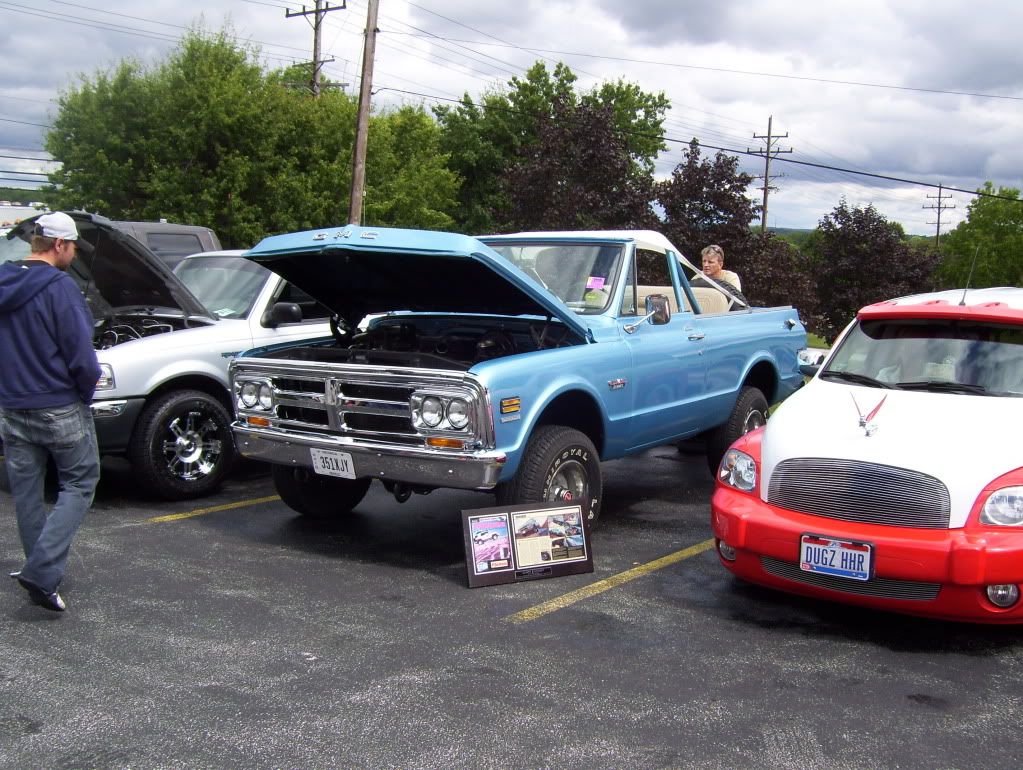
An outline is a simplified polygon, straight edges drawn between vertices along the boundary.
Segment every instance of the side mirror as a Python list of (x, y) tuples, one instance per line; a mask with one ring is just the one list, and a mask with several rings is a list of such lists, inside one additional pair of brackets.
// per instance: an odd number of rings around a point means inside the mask
[(820, 368), (820, 364), (799, 364), (799, 370), (801, 374), (807, 377), (814, 377), (818, 372)]
[(260, 321), (262, 326), (269, 328), (275, 328), (283, 324), (292, 323), (300, 323), (303, 319), (302, 312), (300, 307), (297, 303), (287, 302), (277, 302), (270, 309), (263, 313)]
[(671, 316), (671, 311), (667, 296), (662, 294), (654, 294), (646, 296), (645, 303), (646, 314), (649, 314), (652, 325), (663, 325), (669, 323)]

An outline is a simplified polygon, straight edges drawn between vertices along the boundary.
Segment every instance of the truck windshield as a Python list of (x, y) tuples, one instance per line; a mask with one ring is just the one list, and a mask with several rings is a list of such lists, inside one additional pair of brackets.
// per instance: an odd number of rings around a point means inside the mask
[(614, 292), (614, 285), (621, 271), (623, 248), (622, 244), (574, 243), (553, 241), (513, 243), (496, 241), (487, 243), (493, 249), (518, 267), (529, 277), (554, 294), (571, 309), (578, 313), (599, 313), (606, 309)]
[(886, 319), (858, 322), (843, 340), (820, 377), (876, 387), (997, 396), (1023, 396), (1023, 327), (1013, 325), (986, 324), (969, 321), (930, 319)]
[(186, 258), (175, 267), (174, 272), (182, 282), (211, 313), (222, 318), (236, 319), (248, 316), (270, 272), (263, 266), (240, 257), (227, 255), (205, 256)]

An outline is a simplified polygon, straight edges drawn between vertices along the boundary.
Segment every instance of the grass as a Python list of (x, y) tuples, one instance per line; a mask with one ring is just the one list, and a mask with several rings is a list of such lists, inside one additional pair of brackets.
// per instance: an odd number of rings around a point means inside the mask
[(829, 349), (830, 345), (824, 339), (813, 333), (807, 333), (807, 345), (812, 348)]

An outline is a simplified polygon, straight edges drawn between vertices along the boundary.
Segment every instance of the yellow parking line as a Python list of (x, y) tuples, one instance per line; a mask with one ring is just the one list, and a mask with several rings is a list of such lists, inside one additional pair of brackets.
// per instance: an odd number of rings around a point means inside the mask
[(211, 513), (239, 508), (245, 506), (265, 503), (280, 500), (280, 496), (274, 495), (205, 508), (182, 513), (159, 516), (147, 519), (148, 522), (159, 523), (179, 520)]
[(554, 599), (505, 617), (504, 620), (516, 624), (527, 622), (568, 606), (582, 600), (616, 587), (657, 570), (671, 565), (706, 551), (714, 546), (714, 539), (709, 539), (705, 541), (610, 577), (563, 595)]

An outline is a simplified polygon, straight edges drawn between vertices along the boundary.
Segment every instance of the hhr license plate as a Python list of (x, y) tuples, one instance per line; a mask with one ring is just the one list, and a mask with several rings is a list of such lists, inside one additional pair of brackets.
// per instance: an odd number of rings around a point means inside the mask
[(863, 581), (869, 580), (873, 573), (873, 544), (833, 538), (825, 535), (803, 534), (800, 539), (800, 569), (804, 571)]
[(313, 470), (318, 474), (351, 479), (356, 479), (352, 457), (350, 453), (310, 448)]

